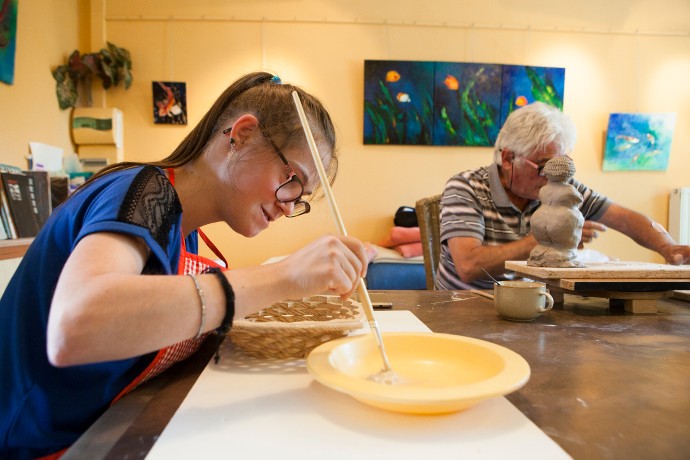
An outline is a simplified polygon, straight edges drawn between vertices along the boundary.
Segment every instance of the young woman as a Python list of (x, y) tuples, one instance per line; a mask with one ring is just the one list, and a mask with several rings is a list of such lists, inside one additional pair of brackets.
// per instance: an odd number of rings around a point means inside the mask
[(0, 302), (0, 459), (58, 457), (61, 451), (73, 443), (115, 399), (195, 351), (211, 330), (228, 330), (233, 317), (240, 318), (276, 301), (328, 292), (348, 297), (367, 268), (367, 257), (362, 243), (349, 237), (324, 236), (276, 264), (224, 271), (212, 261), (197, 255), (197, 236), (207, 240), (199, 228), (214, 222), (226, 222), (235, 232), (251, 238), (281, 216), (293, 217), (310, 211), (305, 198), (314, 193), (319, 181), (290, 93), (296, 89), (300, 95), (324, 163), (333, 181), (337, 167), (335, 131), (328, 113), (316, 98), (268, 73), (252, 73), (231, 84), (169, 158), (151, 164), (121, 163), (104, 169), (56, 209), (27, 252)]

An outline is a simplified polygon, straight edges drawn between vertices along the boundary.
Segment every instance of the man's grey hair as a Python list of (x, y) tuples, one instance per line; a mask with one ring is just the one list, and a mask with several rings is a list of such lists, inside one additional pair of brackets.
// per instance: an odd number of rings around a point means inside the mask
[(505, 149), (514, 153), (515, 157), (526, 157), (536, 151), (543, 150), (548, 144), (555, 142), (558, 148), (557, 154), (566, 155), (572, 152), (576, 139), (576, 128), (570, 117), (556, 108), (541, 102), (535, 102), (512, 112), (506, 120), (497, 137), (494, 153), (494, 163), (501, 165), (501, 150)]

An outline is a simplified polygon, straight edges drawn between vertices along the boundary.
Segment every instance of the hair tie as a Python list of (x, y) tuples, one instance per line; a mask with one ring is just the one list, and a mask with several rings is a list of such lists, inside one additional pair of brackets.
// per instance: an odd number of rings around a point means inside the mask
[(278, 75), (274, 75), (269, 82), (277, 84), (282, 84), (282, 82), (279, 76)]

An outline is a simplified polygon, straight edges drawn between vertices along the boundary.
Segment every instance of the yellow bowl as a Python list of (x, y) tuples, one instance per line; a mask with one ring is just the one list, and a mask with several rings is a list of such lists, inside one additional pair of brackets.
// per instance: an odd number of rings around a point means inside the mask
[(530, 370), (528, 363), (518, 354), (504, 347), (482, 340), (448, 334), (432, 333), (383, 333), (382, 338), (391, 367), (399, 377), (396, 384), (377, 383), (370, 378), (382, 369), (382, 360), (373, 334), (360, 335), (331, 341), (316, 347), (307, 357), (307, 368), (316, 380), (326, 386), (349, 395), (362, 402), (383, 409), (398, 412), (418, 414), (437, 414), (461, 411), (485, 399), (507, 394), (520, 388), (529, 380)]

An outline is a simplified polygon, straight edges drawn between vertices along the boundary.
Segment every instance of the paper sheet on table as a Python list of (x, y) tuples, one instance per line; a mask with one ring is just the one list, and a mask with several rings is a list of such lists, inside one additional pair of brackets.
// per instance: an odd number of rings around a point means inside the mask
[[(208, 365), (148, 455), (146, 459), (219, 458), (266, 459), (365, 459), (369, 460), (470, 459), (556, 459), (571, 458), (559, 446), (502, 396), (487, 400), (465, 411), (448, 415), (425, 416), (400, 414), (373, 408), (315, 382), (306, 369), (304, 360), (259, 360), (250, 357), (228, 344), (219, 365)], [(409, 311), (376, 311), (376, 316), (381, 332), (429, 332), (428, 328)]]
[(37, 142), (29, 142), (30, 150), (32, 158), (32, 170), (49, 171), (63, 171), (63, 149), (61, 148)]

